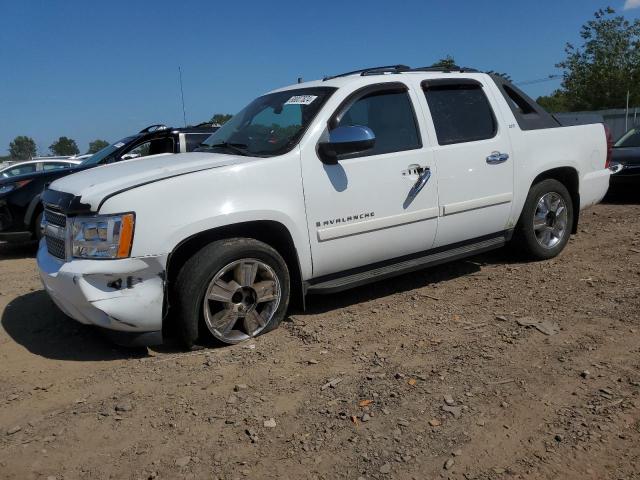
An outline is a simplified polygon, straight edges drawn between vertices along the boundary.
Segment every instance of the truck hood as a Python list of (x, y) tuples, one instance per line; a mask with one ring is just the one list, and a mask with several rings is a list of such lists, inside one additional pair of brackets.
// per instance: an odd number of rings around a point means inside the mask
[[(193, 152), (180, 154), (163, 154), (129, 160), (89, 169), (57, 180), (49, 186), (49, 190), (59, 193), (64, 197), (73, 197), (76, 205), (82, 205), (86, 210), (97, 211), (105, 198), (136, 187), (173, 177), (210, 169), (247, 162), (256, 158), (204, 152)], [(49, 198), (54, 198), (50, 195), (45, 196)]]

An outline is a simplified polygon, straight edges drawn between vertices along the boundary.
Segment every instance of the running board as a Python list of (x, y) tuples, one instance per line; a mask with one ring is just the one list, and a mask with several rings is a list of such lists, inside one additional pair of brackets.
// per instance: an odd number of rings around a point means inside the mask
[(395, 263), (373, 268), (364, 271), (360, 270), (356, 273), (349, 274), (326, 280), (318, 279), (317, 283), (309, 282), (306, 286), (306, 293), (321, 294), (330, 294), (414, 271), (475, 255), (499, 248), (506, 244), (506, 236), (500, 236), (469, 244), (417, 257)]

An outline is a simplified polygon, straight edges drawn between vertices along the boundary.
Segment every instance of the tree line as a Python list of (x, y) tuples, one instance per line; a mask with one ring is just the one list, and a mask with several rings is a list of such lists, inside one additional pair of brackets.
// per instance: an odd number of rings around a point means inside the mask
[[(562, 70), (562, 85), (549, 95), (537, 97), (537, 102), (550, 112), (582, 111), (625, 108), (627, 104), (631, 107), (640, 105), (640, 18), (630, 22), (624, 16), (616, 15), (614, 8), (608, 7), (596, 11), (592, 20), (587, 21), (581, 28), (580, 33), (582, 43), (579, 47), (568, 42), (565, 46), (565, 58), (554, 66)], [(457, 64), (452, 56), (448, 55), (431, 66), (445, 68), (452, 68)], [(511, 81), (510, 75), (490, 71), (506, 78)]]
[[(32, 137), (20, 135), (14, 138), (9, 145), (9, 158), (12, 160), (29, 160), (37, 155), (37, 150), (36, 143)], [(61, 136), (49, 146), (49, 154), (56, 156), (67, 156), (78, 155), (80, 151), (75, 140), (65, 136)], [(89, 143), (89, 147), (86, 153), (91, 154), (95, 153), (110, 144), (105, 140), (97, 139)]]
[[(28, 160), (37, 156), (37, 148), (36, 143), (32, 137), (20, 135), (14, 138), (9, 145), (9, 155), (6, 159), (15, 160)], [(48, 154), (56, 156), (70, 156), (79, 154), (80, 150), (75, 140), (65, 136), (61, 136), (49, 146)], [(110, 145), (108, 141), (101, 139), (97, 139), (89, 143), (89, 147), (85, 154), (92, 154)], [(207, 123), (220, 126), (228, 121), (232, 116), (231, 114), (221, 113), (215, 113)]]
[(630, 22), (623, 16), (617, 15), (612, 7), (596, 10), (593, 19), (585, 23), (580, 30), (582, 45), (578, 47), (568, 42), (565, 46), (565, 58), (555, 66), (563, 70), (561, 87), (548, 96), (539, 97), (537, 101), (548, 110), (554, 112), (596, 110), (619, 108), (625, 108), (628, 100), (629, 106), (638, 106), (640, 102), (640, 18)]

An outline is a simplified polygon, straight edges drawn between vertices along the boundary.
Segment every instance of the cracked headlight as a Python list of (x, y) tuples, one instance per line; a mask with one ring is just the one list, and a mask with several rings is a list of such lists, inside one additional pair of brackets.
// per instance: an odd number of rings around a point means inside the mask
[(135, 215), (131, 213), (114, 215), (100, 215), (89, 217), (75, 217), (71, 229), (71, 246), (72, 256), (76, 258), (105, 259), (112, 259), (129, 258), (132, 244), (135, 222)]

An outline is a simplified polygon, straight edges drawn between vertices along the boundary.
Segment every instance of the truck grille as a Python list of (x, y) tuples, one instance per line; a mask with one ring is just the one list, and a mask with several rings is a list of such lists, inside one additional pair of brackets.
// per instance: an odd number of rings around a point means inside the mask
[[(65, 235), (66, 229), (66, 215), (46, 209), (44, 210), (45, 229), (45, 240), (49, 254), (57, 258), (65, 260), (66, 256)], [(46, 228), (46, 225), (50, 225), (54, 228)]]
[(53, 256), (64, 260), (66, 257), (66, 253), (65, 242), (63, 239), (59, 239), (47, 236), (46, 239), (47, 249), (49, 253)]
[(45, 221), (48, 223), (61, 227), (66, 227), (66, 216), (63, 214), (46, 209), (45, 209), (44, 213)]

